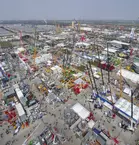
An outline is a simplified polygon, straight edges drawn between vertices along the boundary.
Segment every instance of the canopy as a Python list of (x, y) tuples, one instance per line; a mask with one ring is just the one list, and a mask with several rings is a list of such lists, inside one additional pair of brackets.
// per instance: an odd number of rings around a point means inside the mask
[(19, 103), (18, 102), (15, 106), (20, 117), (23, 115), (25, 115), (24, 109), (23, 108), (21, 104)]
[(25, 51), (25, 48), (21, 47), (17, 49), (20, 53), (21, 52)]
[(85, 80), (84, 82), (81, 78), (79, 78), (73, 82), (76, 84), (85, 84)]
[[(114, 106), (118, 109), (120, 110), (119, 113), (122, 112), (123, 113), (125, 117), (129, 119), (131, 116), (131, 103), (126, 100), (122, 98), (120, 98), (115, 104)], [(137, 123), (139, 120), (139, 107), (138, 107), (134, 105), (133, 106), (133, 118)]]
[(84, 120), (90, 115), (90, 112), (79, 103), (76, 103), (71, 109), (76, 113), (77, 113), (80, 118)]
[[(124, 78), (128, 79), (134, 83), (139, 83), (139, 74), (137, 74), (133, 72), (127, 71), (129, 70), (121, 69), (121, 73)], [(120, 69), (117, 74), (120, 75)]]

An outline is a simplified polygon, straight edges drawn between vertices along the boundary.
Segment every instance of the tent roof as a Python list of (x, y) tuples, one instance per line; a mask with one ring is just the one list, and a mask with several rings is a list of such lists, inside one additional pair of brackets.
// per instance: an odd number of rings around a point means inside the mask
[(26, 50), (24, 49), (26, 48), (21, 47), (17, 49), (17, 50), (21, 52)]
[[(128, 79), (134, 83), (139, 83), (139, 75), (133, 72), (127, 71), (129, 70), (121, 69), (121, 73), (124, 78)], [(117, 74), (120, 75), (120, 69)]]
[(90, 115), (90, 112), (84, 107), (79, 103), (76, 103), (71, 109), (76, 113), (77, 113), (80, 118), (84, 120)]
[(25, 113), (21, 104), (19, 103), (15, 105), (16, 108), (19, 115), (20, 116), (24, 115)]
[[(126, 100), (122, 98), (120, 98), (115, 104), (114, 106), (124, 113), (127, 117), (130, 117), (131, 115), (131, 103)], [(134, 105), (133, 106), (133, 119), (137, 121), (139, 121), (139, 107), (138, 107)]]

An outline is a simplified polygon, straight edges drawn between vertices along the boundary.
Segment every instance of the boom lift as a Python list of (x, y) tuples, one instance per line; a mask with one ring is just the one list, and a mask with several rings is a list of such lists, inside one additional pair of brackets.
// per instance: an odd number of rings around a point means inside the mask
[(22, 39), (22, 31), (19, 31), (20, 41), (21, 48), (22, 46), (24, 49), (24, 47)]
[[(96, 98), (98, 99), (98, 104), (95, 104), (95, 107), (100, 108), (102, 108), (102, 106), (99, 96), (98, 98), (99, 94), (96, 82), (92, 69), (91, 63), (90, 60), (86, 66), (88, 71), (88, 73), (92, 87), (93, 91), (92, 89), (93, 93), (92, 95), (94, 95), (91, 97)], [(93, 82), (92, 84), (92, 80), (93, 78)], [(94, 86), (93, 88), (93, 84), (94, 82)]]
[(121, 60), (120, 62), (120, 97), (122, 97), (122, 92), (123, 88), (122, 83), (122, 70), (121, 72), (122, 67)]

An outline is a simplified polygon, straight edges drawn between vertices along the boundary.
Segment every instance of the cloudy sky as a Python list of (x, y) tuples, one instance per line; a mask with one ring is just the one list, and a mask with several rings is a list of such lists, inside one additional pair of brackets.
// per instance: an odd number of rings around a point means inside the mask
[(19, 20), (40, 19), (59, 19), (63, 20), (72, 19), (82, 19), (101, 20), (99, 19), (108, 20), (114, 19), (127, 20), (137, 20), (139, 17), (139, 0), (0, 0), (0, 20)]

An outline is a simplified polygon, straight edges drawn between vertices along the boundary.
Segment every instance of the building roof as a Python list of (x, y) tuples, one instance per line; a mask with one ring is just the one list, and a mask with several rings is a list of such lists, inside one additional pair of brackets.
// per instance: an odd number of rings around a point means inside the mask
[[(124, 113), (126, 116), (130, 118), (131, 116), (131, 103), (126, 100), (122, 98), (120, 98), (115, 104), (114, 106)], [(139, 121), (139, 107), (138, 107), (134, 105), (133, 106), (133, 118), (134, 120)]]
[[(121, 73), (123, 77), (129, 80), (134, 83), (139, 83), (139, 74), (137, 74), (133, 72), (127, 71), (129, 70), (121, 69)], [(120, 69), (117, 74), (120, 75)]]
[(123, 42), (115, 40), (112, 41), (109, 41), (109, 43), (113, 43), (122, 45), (126, 45), (129, 46), (131, 44)]
[(17, 110), (19, 116), (25, 115), (25, 112), (21, 104), (19, 103), (18, 102), (15, 106)]

